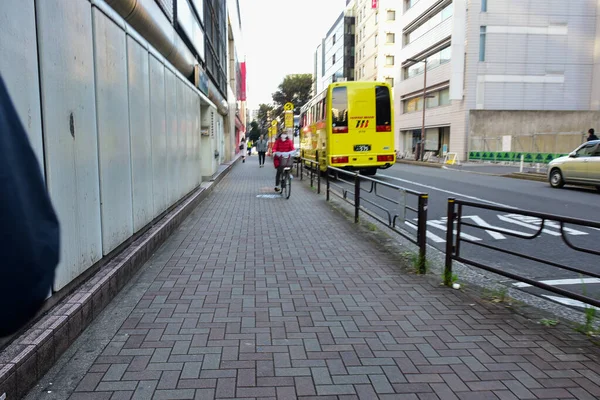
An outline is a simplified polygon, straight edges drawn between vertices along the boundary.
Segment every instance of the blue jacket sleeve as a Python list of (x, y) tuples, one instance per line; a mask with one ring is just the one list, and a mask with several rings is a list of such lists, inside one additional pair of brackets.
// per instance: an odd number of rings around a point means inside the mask
[(23, 328), (40, 309), (50, 292), (59, 258), (59, 223), (47, 192), (39, 164), (1, 77), (0, 78), (0, 266), (0, 294), (3, 298), (0, 308), (0, 336), (6, 336), (14, 333)]

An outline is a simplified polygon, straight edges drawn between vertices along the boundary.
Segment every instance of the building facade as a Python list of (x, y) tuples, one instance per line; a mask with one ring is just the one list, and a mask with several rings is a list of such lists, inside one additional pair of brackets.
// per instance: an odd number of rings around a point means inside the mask
[(572, 150), (583, 138), (584, 132), (598, 122), (600, 106), (600, 20), (597, 0), (526, 2), (518, 0), (404, 0), (398, 27), (400, 36), (397, 46), (397, 54), (402, 67), (398, 72), (395, 93), (397, 149), (409, 157), (422, 135), (424, 71), (427, 64), (427, 97), (425, 113), (425, 150), (441, 155), (445, 152), (456, 152), (461, 160), (466, 160), (469, 151), (563, 152)]
[(402, 3), (394, 0), (356, 0), (347, 5), (352, 8), (356, 17), (355, 50), (355, 80), (366, 80), (385, 81), (394, 86), (399, 67), (399, 61), (396, 53), (397, 45), (398, 18), (400, 13)]
[(354, 80), (355, 46), (354, 41), (355, 19), (351, 8), (342, 12), (327, 33), (325, 37), (315, 51), (314, 90), (313, 91), (315, 95), (324, 90), (329, 84), (334, 82)]

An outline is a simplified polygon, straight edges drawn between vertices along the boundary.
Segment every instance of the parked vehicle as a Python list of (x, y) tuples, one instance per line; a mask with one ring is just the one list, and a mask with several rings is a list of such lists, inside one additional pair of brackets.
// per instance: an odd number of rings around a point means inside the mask
[(551, 186), (555, 188), (560, 188), (567, 184), (590, 186), (594, 186), (600, 191), (600, 140), (594, 140), (583, 144), (567, 156), (562, 157), (555, 159), (549, 163), (548, 172), (548, 179)]
[(390, 87), (386, 82), (360, 81), (332, 83), (321, 93), (313, 98), (301, 109), (300, 120), (300, 140), (302, 157), (320, 162), (321, 171), (326, 171), (328, 166), (357, 171), (365, 175), (375, 175), (378, 169), (385, 169), (394, 165), (396, 158), (394, 149), (393, 106)]

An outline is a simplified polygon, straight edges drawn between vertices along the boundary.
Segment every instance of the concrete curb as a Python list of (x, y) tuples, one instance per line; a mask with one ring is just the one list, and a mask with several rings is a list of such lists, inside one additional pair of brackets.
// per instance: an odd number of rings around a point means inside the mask
[(516, 172), (516, 173), (501, 175), (500, 176), (516, 179), (527, 180), (542, 182), (547, 182), (547, 179), (545, 175), (541, 175), (541, 176), (528, 173), (520, 173)]
[(398, 159), (397, 158), (396, 163), (405, 164), (411, 165), (428, 167), (435, 168), (441, 168), (445, 165), (442, 164), (426, 162), (407, 160), (402, 159)]
[(130, 279), (196, 207), (229, 172), (239, 158), (235, 158), (231, 163), (223, 164), (209, 182), (204, 182), (192, 192), (177, 203), (166, 215), (101, 268), (70, 295), (66, 297), (31, 327), (11, 342), (0, 354), (0, 396), (5, 394), (7, 399), (18, 399), (25, 395), (54, 364), (70, 345), (91, 323), (127, 283)]

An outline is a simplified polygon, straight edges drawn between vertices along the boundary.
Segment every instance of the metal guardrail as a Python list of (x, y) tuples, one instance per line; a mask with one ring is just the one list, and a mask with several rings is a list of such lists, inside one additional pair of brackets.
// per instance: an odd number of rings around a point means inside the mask
[[(600, 251), (574, 245), (567, 237), (565, 231), (565, 224), (575, 225), (600, 229), (600, 223), (579, 219), (549, 214), (490, 205), (450, 198), (448, 202), (448, 214), (444, 279), (445, 285), (450, 285), (452, 278), (452, 262), (457, 261), (521, 282), (600, 308), (600, 300), (581, 294), (547, 284), (479, 262), (461, 255), (461, 242), (491, 250), (565, 270), (600, 279), (600, 274), (552, 261), (505, 249), (468, 239), (461, 236), (462, 227), (466, 226), (487, 231), (495, 232), (525, 240), (532, 240), (540, 236), (545, 230), (547, 221), (552, 221), (558, 223), (562, 240), (567, 246), (575, 251), (595, 255), (600, 255)], [(463, 210), (464, 207), (503, 212), (541, 219), (539, 230), (531, 235), (522, 235), (517, 232), (512, 232), (488, 226), (483, 227), (475, 224), (462, 221)]]
[[(426, 241), (428, 194), (411, 190), (353, 172), (333, 167), (328, 167), (326, 178), (327, 190), (327, 202), (332, 194), (353, 205), (355, 210), (354, 222), (359, 223), (361, 211), (399, 234), (419, 247), (418, 269), (420, 273), (426, 273)], [(407, 222), (407, 215), (410, 211), (417, 215), (417, 233), (416, 238), (408, 234), (404, 229), (400, 229), (398, 222), (402, 223)], [(360, 195), (364, 192), (371, 194), (387, 203), (390, 207), (386, 207)], [(378, 190), (381, 186), (395, 191), (397, 198), (383, 196)], [(406, 202), (407, 195), (417, 196), (417, 208), (409, 206)], [(333, 181), (330, 172), (334, 172), (337, 180), (353, 186), (353, 191), (344, 186)], [(387, 221), (379, 215), (372, 211), (373, 207), (387, 215)], [(367, 190), (361, 187), (361, 182), (369, 182), (371, 187)], [(352, 181), (345, 180), (340, 176), (350, 176)], [(349, 201), (348, 194), (353, 195), (353, 200)], [(339, 193), (331, 188), (339, 188)]]
[[(310, 178), (310, 183), (311, 187), (314, 187), (314, 181), (316, 178), (317, 184), (317, 194), (320, 194), (321, 190), (320, 167), (318, 162), (310, 159), (300, 158), (298, 163), (296, 165), (296, 176), (303, 180), (304, 176)], [(311, 168), (306, 168), (308, 163)]]

